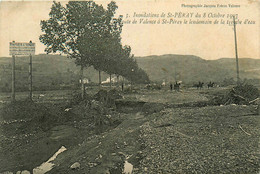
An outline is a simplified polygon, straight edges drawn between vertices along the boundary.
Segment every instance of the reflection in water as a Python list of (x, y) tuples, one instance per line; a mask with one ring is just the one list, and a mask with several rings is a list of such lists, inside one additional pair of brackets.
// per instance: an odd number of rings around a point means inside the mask
[(124, 169), (123, 174), (131, 174), (133, 169), (133, 165), (127, 161), (125, 161), (124, 165)]
[(33, 174), (43, 174), (51, 170), (54, 166), (54, 164), (52, 162), (58, 155), (59, 154), (66, 150), (68, 150), (63, 146), (50, 158), (49, 159), (49, 160), (41, 164), (40, 166), (33, 169)]

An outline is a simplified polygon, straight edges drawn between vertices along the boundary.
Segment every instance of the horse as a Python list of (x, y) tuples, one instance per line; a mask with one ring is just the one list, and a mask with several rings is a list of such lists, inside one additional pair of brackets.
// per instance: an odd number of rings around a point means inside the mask
[(209, 82), (207, 86), (208, 86), (208, 90), (210, 87), (214, 87), (214, 85), (216, 83), (213, 82)]
[(196, 89), (200, 89), (203, 88), (204, 83), (199, 81), (199, 83), (194, 85), (196, 87), (198, 88)]

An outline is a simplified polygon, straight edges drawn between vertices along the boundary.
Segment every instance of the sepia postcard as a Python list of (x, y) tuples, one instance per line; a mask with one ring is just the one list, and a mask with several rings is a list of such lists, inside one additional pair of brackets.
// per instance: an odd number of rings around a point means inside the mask
[(98, 0), (83, 1), (15, 0), (0, 0), (0, 174), (146, 174), (231, 173), (260, 174), (260, 0)]

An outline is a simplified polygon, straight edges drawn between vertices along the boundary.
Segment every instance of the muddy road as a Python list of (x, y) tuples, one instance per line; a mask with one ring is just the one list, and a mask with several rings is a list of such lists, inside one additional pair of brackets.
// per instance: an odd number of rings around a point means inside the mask
[[(254, 105), (235, 105), (217, 106), (207, 105), (211, 94), (216, 93), (216, 89), (199, 91), (192, 89), (179, 92), (165, 90), (143, 91), (139, 92), (122, 94), (124, 97), (116, 102), (116, 109), (102, 112), (108, 119), (101, 125), (95, 125), (93, 118), (101, 112), (91, 108), (90, 110), (86, 102), (74, 104), (69, 102), (70, 96), (63, 100), (47, 102), (44, 98), (49, 95), (42, 96), (42, 101), (32, 105), (24, 103), (12, 108), (3, 104), (1, 108), (1, 127), (0, 172), (10, 171), (14, 173), (18, 171), (27, 170), (33, 173), (33, 169), (49, 159), (62, 146), (66, 147), (65, 151), (59, 154), (54, 161), (55, 167), (46, 173), (120, 173), (124, 172), (135, 173), (259, 173), (259, 155), (260, 116), (256, 114), (256, 109)], [(15, 115), (15, 117), (7, 117), (7, 115)]]

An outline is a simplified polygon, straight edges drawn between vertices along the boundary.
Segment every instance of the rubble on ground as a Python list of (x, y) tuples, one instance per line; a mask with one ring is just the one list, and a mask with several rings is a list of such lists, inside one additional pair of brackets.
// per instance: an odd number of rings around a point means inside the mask
[(259, 172), (259, 157), (258, 153), (259, 125), (259, 120), (257, 116), (252, 115), (251, 106), (237, 105), (228, 105), (226, 106), (211, 106), (199, 108), (184, 108), (166, 109), (163, 113), (155, 113), (150, 116), (151, 121), (144, 123), (142, 127), (140, 138), (144, 141), (143, 158), (138, 167), (141, 171), (135, 173), (255, 173)]
[(213, 103), (219, 105), (226, 105), (231, 104), (246, 105), (251, 104), (250, 102), (258, 98), (260, 94), (259, 90), (254, 86), (249, 84), (241, 84), (232, 88), (228, 93), (220, 95), (216, 95), (211, 101)]

